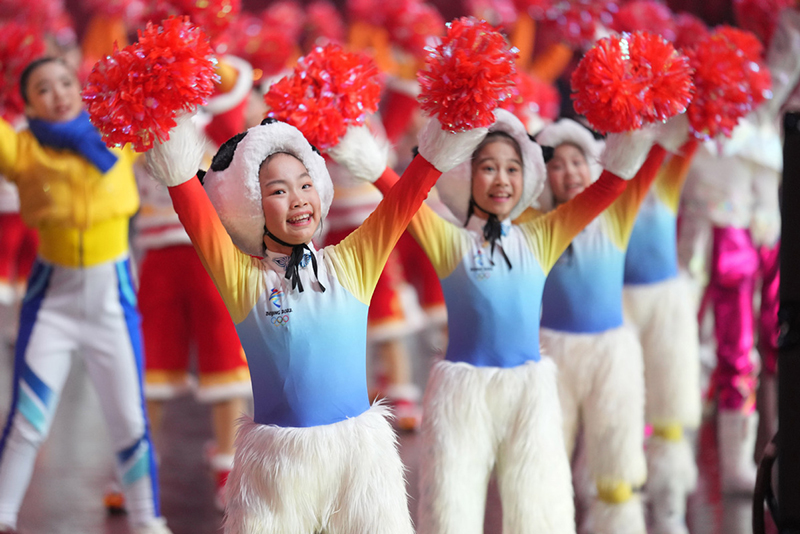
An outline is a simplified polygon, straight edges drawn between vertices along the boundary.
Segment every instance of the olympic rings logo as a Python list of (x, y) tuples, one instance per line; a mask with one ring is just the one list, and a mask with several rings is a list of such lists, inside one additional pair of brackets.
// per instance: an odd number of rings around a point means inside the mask
[(286, 315), (278, 315), (271, 317), (271, 322), (273, 325), (280, 326), (287, 324), (289, 321), (289, 316), (288, 314)]
[(491, 272), (489, 271), (478, 271), (475, 276), (477, 280), (486, 280), (490, 278), (491, 276)]

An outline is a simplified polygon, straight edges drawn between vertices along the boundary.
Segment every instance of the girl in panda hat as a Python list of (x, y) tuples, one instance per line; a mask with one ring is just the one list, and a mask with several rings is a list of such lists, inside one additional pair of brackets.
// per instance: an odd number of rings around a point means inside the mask
[[(620, 194), (641, 163), (650, 143), (623, 134), (613, 138), (607, 173), (583, 194), (548, 214), (518, 225), (512, 223), (540, 193), (547, 177), (541, 148), (529, 138), (523, 124), (511, 113), (498, 108), (495, 121), (471, 158), (444, 174), (437, 184), (442, 199), (463, 224), (463, 228), (446, 221), (424, 205), (408, 227), (429, 257), (441, 280), (449, 317), (449, 340), (446, 357), (432, 368), (423, 403), (421, 484), (418, 532), (425, 533), (482, 533), (487, 485), (492, 469), (496, 471), (503, 507), (504, 532), (575, 533), (570, 470), (563, 437), (554, 363), (539, 351), (538, 326), (542, 292), (547, 274), (573, 237)], [(393, 194), (392, 177), (368, 147), (370, 139), (345, 139), (330, 155), (360, 178), (373, 181), (387, 196)]]
[(366, 382), (366, 325), (369, 299), (390, 251), (442, 171), (467, 159), (486, 129), (455, 134), (445, 133), (436, 122), (420, 140), (420, 153), (393, 190), (366, 221), (340, 244), (316, 250), (312, 242), (330, 206), (333, 188), (323, 159), (296, 128), (267, 118), (264, 123), (232, 138), (220, 148), (202, 182), (193, 178), (200, 158), (193, 156), (195, 131), (187, 120), (172, 131), (171, 139), (148, 152), (147, 163), (152, 175), (168, 186), (175, 208), (229, 310), (248, 359), (254, 395), (254, 418), (243, 423), (237, 437), (234, 467), (227, 482), (226, 533), (289, 533), (330, 532), (412, 533), (406, 502), (403, 469), (385, 407), (369, 404)]
[[(540, 336), (543, 350), (558, 366), (559, 392), (564, 419), (564, 437), (568, 452), (572, 454), (578, 429), (584, 429), (589, 474), (596, 485), (597, 493), (587, 518), (588, 532), (595, 534), (646, 534), (644, 516), (640, 500), (632, 491), (645, 482), (646, 468), (643, 447), (644, 425), (644, 384), (641, 346), (634, 331), (623, 324), (622, 291), (625, 252), (636, 215), (666, 152), (659, 147), (653, 147), (640, 171), (624, 192), (596, 219), (572, 239), (570, 247), (553, 266), (544, 285)], [(601, 159), (608, 161), (612, 147), (607, 145), (601, 157), (602, 146), (585, 127), (567, 118), (546, 127), (537, 137), (538, 142), (554, 147), (554, 154), (547, 167), (548, 189), (543, 195), (542, 205), (567, 206), (596, 180), (598, 172), (592, 165)], [(639, 142), (646, 143), (652, 132), (638, 132)]]

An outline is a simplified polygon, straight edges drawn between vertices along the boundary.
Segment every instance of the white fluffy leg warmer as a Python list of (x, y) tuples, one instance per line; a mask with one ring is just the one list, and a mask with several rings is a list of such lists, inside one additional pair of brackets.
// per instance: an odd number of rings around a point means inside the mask
[(305, 428), (281, 428), (244, 421), (237, 437), (235, 463), (227, 483), (226, 534), (307, 534), (315, 532), (334, 534), (411, 534), (413, 530), (408, 511), (402, 464), (396, 446), (396, 438), (386, 417), (386, 407), (376, 405), (362, 415), (335, 424)]
[(634, 494), (630, 499), (622, 503), (616, 504), (607, 503), (599, 500), (595, 501), (590, 509), (584, 531), (588, 534), (647, 534), (642, 503), (638, 494)]
[(482, 534), (488, 478), (495, 464), (503, 508), (504, 531), (522, 534), (544, 532), (558, 534), (575, 532), (570, 470), (561, 434), (562, 421), (558, 405), (553, 362), (545, 360), (509, 369), (478, 368), (462, 363), (438, 362), (432, 371), (425, 394), (424, 408), (420, 506), (418, 531), (422, 534)]
[(681, 277), (656, 284), (625, 287), (624, 296), (626, 314), (639, 332), (644, 358), (644, 368), (646, 399), (646, 422), (656, 426), (677, 425), (692, 429), (699, 427), (701, 412), (700, 363), (698, 329), (695, 306), (687, 280)]

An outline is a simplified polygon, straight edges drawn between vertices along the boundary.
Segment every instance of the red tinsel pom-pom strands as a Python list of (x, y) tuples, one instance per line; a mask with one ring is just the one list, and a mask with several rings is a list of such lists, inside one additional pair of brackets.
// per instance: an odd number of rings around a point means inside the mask
[(449, 24), (447, 33), (440, 45), (430, 51), (423, 70), (417, 74), (422, 89), (418, 98), (422, 110), (432, 117), (437, 117), (444, 129), (455, 132), (480, 127), (487, 127), (494, 122), (494, 109), (512, 93), (517, 51), (508, 44), (502, 35), (485, 22), (472, 18), (460, 18)]
[(41, 31), (36, 27), (14, 22), (0, 24), (0, 115), (7, 120), (13, 120), (24, 112), (24, 105), (19, 88), (19, 80), (23, 70), (31, 62), (44, 54), (45, 50), (45, 43), (39, 36)]
[(681, 50), (693, 47), (709, 35), (710, 31), (704, 22), (698, 17), (689, 13), (681, 13), (675, 16), (675, 21), (676, 37), (674, 44), (677, 49)]
[(241, 11), (241, 0), (151, 0), (151, 6), (150, 21), (158, 21), (173, 16), (188, 16), (193, 23), (200, 27), (213, 42), (221, 38), (228, 28), (233, 20)]
[(373, 61), (366, 55), (346, 52), (338, 44), (330, 44), (324, 47), (318, 47), (299, 60), (291, 75), (283, 78), (271, 86), (264, 99), (269, 109), (267, 116), (289, 123), (299, 129), (310, 143), (323, 150), (334, 146), (345, 133), (348, 126), (363, 124), (366, 115), (375, 112), (379, 103), (381, 88), (378, 78), (379, 72)]
[(713, 137), (721, 133), (729, 136), (740, 118), (749, 113), (757, 104), (771, 97), (771, 81), (769, 71), (761, 62), (762, 47), (759, 42), (750, 32), (723, 26), (687, 52), (695, 72), (696, 96), (687, 111), (691, 129), (698, 137)]
[(676, 38), (675, 23), (671, 10), (664, 4), (655, 0), (636, 0), (620, 6), (611, 28), (618, 32), (646, 31), (660, 35), (670, 42), (674, 42)]
[(794, 0), (733, 0), (733, 10), (737, 24), (744, 29), (752, 32), (768, 47), (775, 29), (778, 23), (782, 11), (795, 5)]
[(411, 54), (422, 59), (426, 53), (425, 48), (429, 38), (442, 35), (445, 29), (445, 21), (433, 5), (416, 0), (397, 0), (389, 11), (386, 21), (386, 26), (389, 31), (392, 41)]
[(572, 75), (572, 94), (575, 110), (584, 115), (593, 127), (600, 132), (620, 132), (638, 129), (645, 123), (665, 120), (684, 111), (692, 98), (693, 86), (688, 58), (676, 52), (673, 46), (660, 36), (642, 32), (604, 38), (588, 51)]
[(217, 76), (215, 72), (216, 63), (207, 38), (203, 32), (184, 18), (171, 17), (158, 26), (148, 24), (145, 30), (139, 32), (139, 41), (117, 51), (96, 63), (82, 94), (91, 120), (101, 133), (107, 146), (121, 146), (130, 142), (136, 151), (144, 151), (152, 147), (155, 139), (164, 140), (169, 139), (169, 132), (176, 124), (175, 118), (178, 112), (191, 110), (198, 105), (203, 105), (212, 93)]

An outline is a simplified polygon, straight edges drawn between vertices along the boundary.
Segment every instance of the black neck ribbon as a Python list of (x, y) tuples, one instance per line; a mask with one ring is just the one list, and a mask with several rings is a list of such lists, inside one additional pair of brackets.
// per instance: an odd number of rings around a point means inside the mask
[(309, 251), (314, 274), (320, 286), (322, 292), (326, 292), (326, 289), (319, 280), (318, 275), (318, 267), (315, 255), (306, 243), (298, 244), (290, 244), (282, 240), (270, 232), (264, 227), (265, 234), (277, 243), (283, 246), (291, 247), (292, 251), (287, 262), (285, 278), (291, 281), (292, 285), (292, 289), (298, 288), (298, 291), (302, 293), (304, 290), (299, 271), (306, 250)]
[[(493, 258), (496, 242), (502, 237), (502, 224), (499, 220), (496, 214), (490, 212), (484, 209), (477, 204), (474, 199), (470, 199), (469, 208), (464, 226), (466, 227), (476, 208), (489, 216), (483, 228), (483, 233), (484, 239), (490, 243), (490, 260), (494, 266)], [(510, 270), (512, 268), (510, 261), (502, 247), (499, 249)]]

